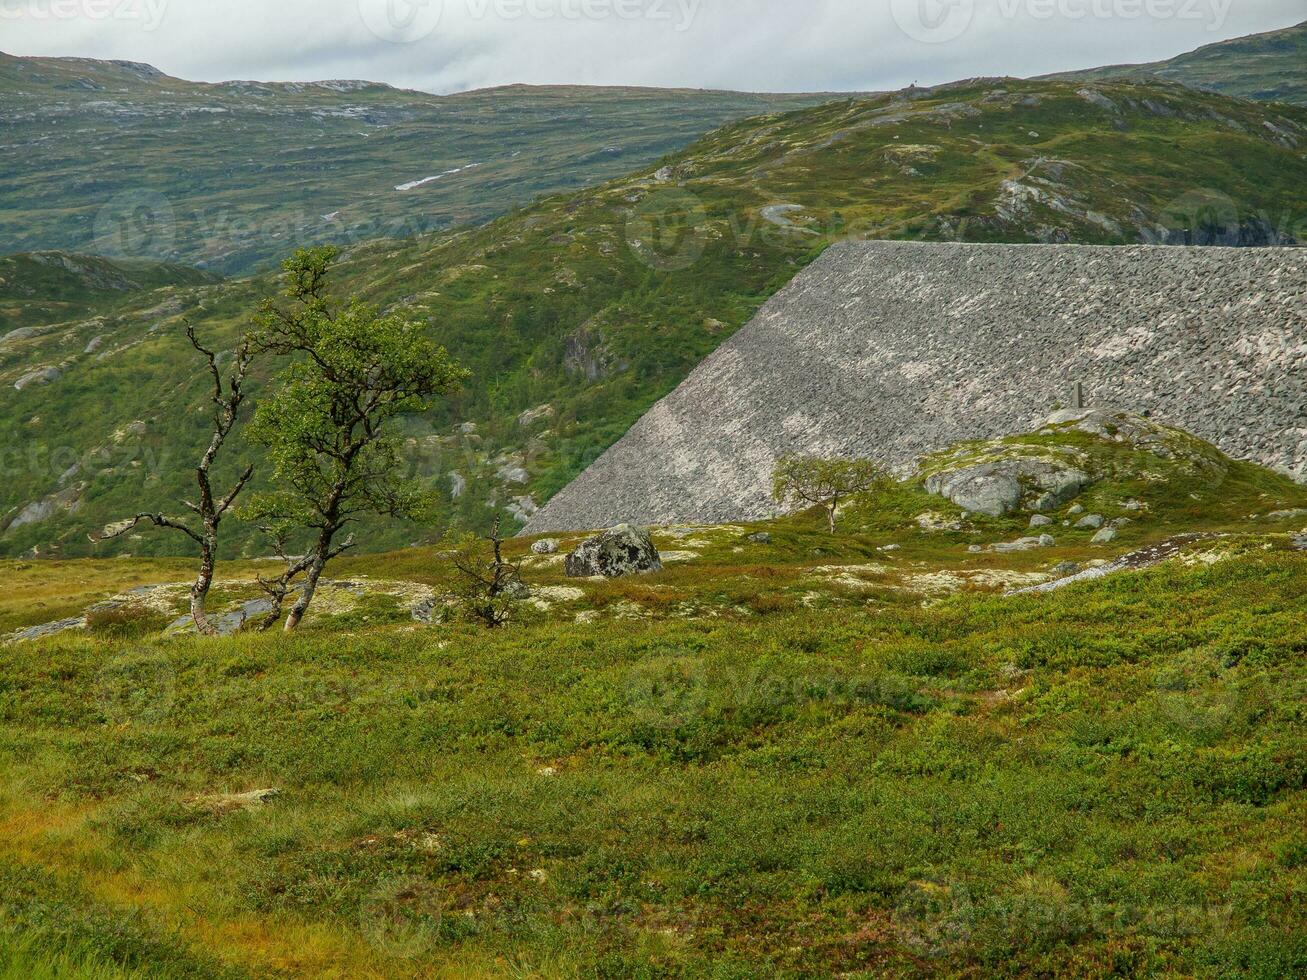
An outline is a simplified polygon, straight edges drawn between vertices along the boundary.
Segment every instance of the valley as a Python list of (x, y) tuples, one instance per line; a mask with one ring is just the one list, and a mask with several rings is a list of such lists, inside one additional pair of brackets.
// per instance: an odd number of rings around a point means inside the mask
[[(1277, 978), (1307, 974), (1302, 896), (1307, 885), (1307, 107), (1303, 24), (1144, 64), (859, 93), (760, 94), (684, 89), (512, 85), (440, 97), (366, 81), (188, 83), (140, 61), (0, 56), (0, 980), (383, 978)], [(757, 5), (713, 9), (676, 40), (637, 23), (457, 20), (405, 47), (325, 5), (278, 38), (282, 9), (230, 2), (235, 30), (176, 5), (161, 30), (210, 32), (220, 65), (268, 64), (263, 29), (292, 66), (399, 65), (437, 57), (457, 30), (456, 57), (495, 60), (520, 28), (535, 56), (603, 76), (606, 37), (639, 78), (646, 55), (681, 82), (688, 52), (711, 50), (714, 72), (739, 82), (745, 41), (769, 38), (777, 88), (815, 56), (833, 62), (821, 82), (853, 78), (830, 37), (881, 24), (873, 57), (1016, 66), (1036, 33), (964, 4), (915, 37), (898, 12)], [(152, 47), (99, 22), (114, 57)], [(86, 22), (55, 19), (41, 28), (72, 38)]]

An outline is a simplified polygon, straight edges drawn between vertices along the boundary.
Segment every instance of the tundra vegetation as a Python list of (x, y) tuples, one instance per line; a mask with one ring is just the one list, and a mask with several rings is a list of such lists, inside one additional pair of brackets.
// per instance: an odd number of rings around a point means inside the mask
[[(1251, 242), (1303, 236), (1307, 109), (1256, 104), (1166, 83), (979, 80), (917, 92), (847, 98), (814, 108), (735, 123), (624, 178), (544, 199), (485, 225), (411, 240), (359, 243), (332, 266), (338, 288), (378, 308), (429, 322), (433, 337), (480, 382), (395, 425), (406, 464), (437, 495), (435, 529), (451, 524), (484, 531), (508, 505), (542, 504), (591, 462), (831, 242), (854, 238), (1114, 244), (1161, 238)], [(0, 483), (0, 522), (57, 492), (77, 493), (76, 513), (55, 506), (43, 522), (12, 527), (0, 534), (0, 553), (15, 557), (175, 553), (186, 543), (172, 535), (129, 536), (91, 544), (84, 529), (141, 510), (164, 508), (192, 485), (191, 464), (210, 436), (197, 410), (209, 397), (200, 379), (179, 385), (179, 366), (194, 357), (178, 326), (188, 316), (213, 349), (231, 350), (248, 324), (248, 311), (277, 286), (261, 278), (92, 296), (85, 313), (53, 314), (33, 335), (0, 343), (0, 446), (15, 447)], [(358, 530), (379, 548), (436, 540), (422, 524), (367, 518)], [(266, 553), (259, 527), (234, 522), (223, 530), (235, 555)], [(51, 303), (0, 285), (0, 316)], [(46, 368), (63, 372), (55, 380), (13, 391), (13, 381)], [(82, 458), (91, 464), (71, 486), (59, 487), (59, 474)], [(139, 421), (143, 432), (116, 443), (112, 435)], [(522, 415), (547, 404), (554, 412), (523, 425)], [(1204, 216), (1212, 199), (1223, 201), (1216, 226)], [(268, 467), (257, 473), (250, 491), (268, 490)], [(243, 459), (251, 447), (239, 436), (230, 451)], [(670, 227), (685, 232), (674, 240), (659, 233)]]
[(284, 264), (288, 307), (268, 299), (260, 309), (254, 343), (259, 351), (293, 358), (257, 408), (251, 441), (265, 449), (272, 466), (273, 489), (256, 497), (248, 509), (248, 519), (279, 529), (307, 529), (313, 538), (302, 566), (304, 580), (284, 626), (288, 632), (297, 628), (311, 602), (326, 565), (350, 545), (337, 543), (338, 535), (365, 514), (418, 518), (426, 511), (428, 494), (415, 480), (404, 478), (399, 445), (389, 430), (397, 418), (426, 410), (434, 399), (455, 392), (468, 374), (428, 337), (426, 324), (397, 314), (383, 315), (355, 298), (343, 304), (334, 303), (327, 291), (335, 248), (302, 249)]
[(785, 505), (797, 504), (822, 507), (826, 515), (830, 534), (836, 534), (837, 518), (840, 504), (855, 494), (868, 492), (888, 479), (886, 469), (875, 461), (862, 459), (830, 459), (812, 456), (791, 456), (779, 460), (773, 474), (773, 497), (778, 504)]
[(452, 589), (456, 609), (469, 619), (491, 629), (499, 628), (520, 617), (520, 612), (524, 607), (521, 600), (530, 592), (522, 578), (522, 563), (505, 558), (505, 541), (502, 531), (502, 520), (497, 518), (490, 532), (483, 537), (470, 532), (451, 532), (440, 549), (456, 577)]
[[(1049, 516), (1055, 544), (1020, 551), (999, 547), (1024, 534), (1032, 514), (970, 515), (912, 478), (851, 496), (833, 537), (821, 505), (757, 525), (653, 529), (664, 570), (615, 580), (567, 578), (560, 559), (584, 536), (562, 535), (558, 553), (535, 554), (528, 538), (502, 541), (502, 561), (531, 579), (530, 618), (494, 631), (455, 615), (415, 620), (418, 604), (457, 609), (461, 576), (439, 549), (345, 555), (296, 634), (202, 638), (159, 631), (186, 601), (177, 560), (0, 562), (0, 630), (66, 616), (128, 588), (139, 608), (117, 607), (57, 637), (0, 645), (0, 975), (81, 977), (322, 975), (785, 976), (1155, 975), (1276, 977), (1300, 974), (1307, 776), (1302, 693), (1307, 649), (1307, 488), (1178, 434), (1137, 444), (1067, 426), (968, 446), (926, 461), (928, 473), (1006, 452), (1070, 458), (1095, 481)], [(1173, 558), (1043, 594), (1005, 593), (1178, 540)], [(214, 589), (215, 607), (257, 594), (258, 562), (224, 562)], [(1079, 513), (1103, 515), (1121, 534), (1102, 546)]]

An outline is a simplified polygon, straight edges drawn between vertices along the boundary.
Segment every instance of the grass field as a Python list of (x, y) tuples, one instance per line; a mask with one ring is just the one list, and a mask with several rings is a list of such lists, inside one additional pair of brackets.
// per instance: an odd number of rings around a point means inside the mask
[[(757, 526), (658, 530), (665, 572), (621, 581), (564, 580), (556, 556), (532, 557), (523, 571), (536, 596), (512, 628), (488, 633), (456, 620), (426, 627), (381, 593), (319, 613), (299, 636), (161, 637), (155, 619), (116, 618), (43, 642), (0, 644), (0, 977), (328, 976), (359, 977), (1292, 976), (1307, 968), (1302, 902), (1307, 846), (1301, 812), (1307, 797), (1307, 553), (1301, 550), (1307, 489), (1192, 442), (1188, 459), (1069, 432), (1011, 440), (1013, 452), (1042, 437), (1076, 445), (1112, 477), (1082, 497), (1082, 505), (1111, 517), (1130, 500), (1142, 505), (1111, 548), (1090, 543), (1091, 531), (1056, 525), (1057, 546), (1009, 554), (990, 547), (1023, 532), (1027, 517), (974, 518), (908, 484), (884, 489), (847, 507), (833, 538), (815, 511)], [(184, 579), (179, 560), (0, 562), (0, 627), (39, 622), (129, 587)], [(1097, 563), (1185, 531), (1209, 535), (1167, 563), (1040, 595), (1002, 595), (1003, 588), (1047, 580), (1056, 562)], [(333, 577), (446, 586), (449, 574), (432, 548), (341, 561)], [(232, 600), (257, 565), (230, 564), (218, 584)]]
[[(958, 597), (926, 608), (786, 612), (725, 621), (536, 625), (491, 636), (461, 627), (187, 641), (76, 639), (3, 649), (1, 904), (11, 975), (77, 962), (76, 975), (198, 975), (276, 969), (315, 975), (897, 975), (1138, 974), (1288, 976), (1307, 965), (1299, 903), (1307, 845), (1301, 821), (1307, 754), (1302, 738), (1307, 556), (1268, 552), (1192, 569), (1177, 566), (1037, 598)], [(227, 806), (206, 795), (278, 788), (268, 804)]]

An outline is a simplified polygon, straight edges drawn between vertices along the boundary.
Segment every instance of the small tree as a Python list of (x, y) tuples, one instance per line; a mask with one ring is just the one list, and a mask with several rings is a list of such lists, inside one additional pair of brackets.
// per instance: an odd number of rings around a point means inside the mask
[(514, 605), (521, 599), (526, 589), (521, 577), (520, 563), (510, 562), (503, 557), (502, 519), (497, 516), (490, 534), (484, 537), (467, 534), (448, 539), (445, 546), (450, 554), (450, 563), (455, 573), (454, 594), (467, 617), (492, 629), (498, 628), (510, 622)]
[[(313, 553), (295, 556), (289, 553), (287, 541), (293, 530), (285, 521), (272, 525), (265, 525), (260, 528), (271, 539), (274, 552), (283, 563), (282, 573), (273, 579), (262, 575), (256, 576), (257, 583), (269, 601), (269, 609), (257, 626), (260, 632), (267, 632), (280, 620), (286, 598), (290, 593), (297, 579), (311, 567), (314, 557)], [(355, 546), (355, 539), (351, 536), (346, 541), (333, 547), (328, 557), (329, 561)]]
[(835, 534), (838, 507), (841, 501), (850, 495), (871, 490), (887, 480), (887, 473), (881, 465), (871, 460), (828, 459), (816, 457), (790, 456), (779, 460), (773, 476), (773, 498), (781, 505), (803, 504), (821, 506), (826, 511), (830, 533)]
[(260, 309), (255, 344), (257, 350), (293, 357), (273, 392), (260, 404), (251, 429), (251, 439), (267, 448), (277, 489), (256, 499), (248, 512), (252, 520), (308, 529), (313, 538), (305, 558), (303, 587), (286, 620), (285, 630), (295, 630), (309, 607), (326, 564), (342, 550), (334, 543), (338, 534), (365, 514), (418, 517), (430, 498), (415, 482), (402, 478), (398, 443), (386, 430), (395, 417), (426, 410), (436, 397), (454, 392), (468, 374), (426, 336), (426, 325), (395, 315), (383, 315), (355, 298), (341, 305), (331, 301), (326, 286), (337, 250), (325, 247), (299, 251), (285, 263), (287, 308), (268, 299)]
[(222, 521), (253, 475), (253, 465), (245, 468), (225, 495), (216, 496), (211, 481), (211, 469), (237, 422), (245, 394), (243, 386), (253, 357), (250, 339), (244, 339), (236, 352), (231, 372), (225, 384), (215, 354), (200, 344), (192, 324), (186, 323), (186, 334), (191, 344), (205, 359), (212, 384), (211, 400), (215, 406), (212, 436), (195, 470), (198, 489), (198, 501), (183, 501), (183, 505), (199, 518), (198, 529), (186, 522), (157, 513), (140, 513), (112, 528), (109, 537), (116, 537), (126, 533), (145, 520), (158, 527), (178, 531), (190, 537), (200, 548), (200, 567), (191, 590), (191, 614), (197, 630), (204, 635), (216, 635), (217, 631), (206, 617), (205, 603), (213, 581), (217, 555), (219, 527)]

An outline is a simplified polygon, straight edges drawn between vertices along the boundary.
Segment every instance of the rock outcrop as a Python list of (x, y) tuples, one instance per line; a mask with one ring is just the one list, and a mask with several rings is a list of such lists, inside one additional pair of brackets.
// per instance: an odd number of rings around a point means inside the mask
[(662, 571), (661, 558), (646, 529), (620, 525), (587, 540), (566, 557), (566, 574), (570, 577), (604, 577), (611, 578)]
[(996, 517), (1010, 513), (1025, 504), (1027, 509), (1042, 512), (1052, 510), (1070, 501), (1091, 482), (1089, 475), (1073, 467), (1049, 460), (1015, 457), (931, 474), (924, 483), (927, 491), (944, 497), (963, 509)]
[(794, 453), (876, 457), (896, 467), (960, 441), (1031, 430), (1082, 384), (1091, 405), (1110, 405), (1151, 415), (1194, 433), (1230, 454), (1307, 478), (1307, 250), (1288, 248), (1228, 248), (972, 245), (871, 242), (836, 245), (766, 304), (756, 318), (702, 363), (680, 387), (650, 410), (622, 439), (535, 515), (525, 529), (532, 534), (610, 526), (619, 521), (647, 524), (711, 523), (771, 516), (770, 475), (779, 456)]

